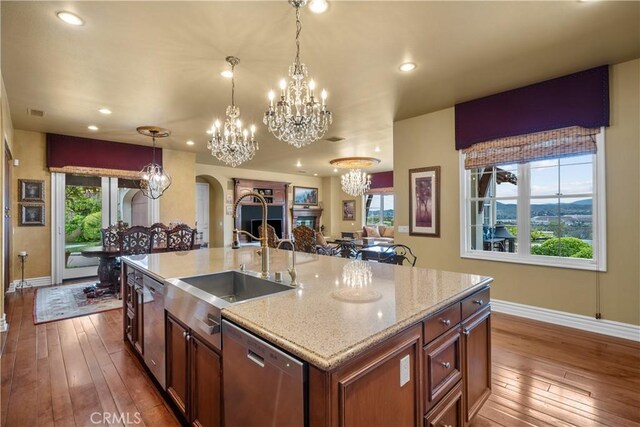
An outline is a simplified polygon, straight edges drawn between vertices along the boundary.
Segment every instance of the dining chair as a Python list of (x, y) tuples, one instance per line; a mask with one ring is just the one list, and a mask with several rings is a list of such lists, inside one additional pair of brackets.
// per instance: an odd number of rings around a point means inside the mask
[(382, 263), (401, 265), (408, 264), (414, 267), (417, 260), (416, 256), (408, 246), (400, 244), (393, 244), (395, 245), (381, 246), (378, 245), (365, 247), (358, 252), (358, 257), (362, 259), (376, 261)]
[(150, 228), (149, 226), (151, 238), (151, 252), (154, 253), (159, 252), (163, 252), (167, 250), (168, 235), (169, 227), (168, 227), (162, 223), (153, 223)]
[(131, 255), (146, 254), (150, 253), (151, 245), (151, 236), (149, 228), (141, 226), (134, 226), (119, 233), (120, 239), (120, 249), (121, 255)]
[(316, 236), (314, 230), (304, 225), (297, 226), (292, 231), (294, 238), (297, 251), (309, 253), (317, 253), (317, 249)]
[(185, 251), (193, 249), (195, 242), (195, 238), (196, 230), (185, 224), (181, 224), (174, 227), (168, 231), (167, 251)]

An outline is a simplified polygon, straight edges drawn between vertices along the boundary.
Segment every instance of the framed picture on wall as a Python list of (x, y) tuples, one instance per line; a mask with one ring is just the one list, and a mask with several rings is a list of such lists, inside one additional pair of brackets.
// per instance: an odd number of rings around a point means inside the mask
[(19, 202), (45, 202), (44, 185), (44, 180), (33, 180), (19, 179)]
[(342, 219), (345, 221), (351, 221), (355, 220), (356, 201), (354, 200), (343, 200), (342, 203)]
[(294, 196), (293, 197), (293, 203), (296, 205), (309, 205), (318, 206), (318, 188), (302, 187), (298, 187), (294, 186), (293, 189)]
[(19, 226), (45, 226), (45, 205), (41, 204), (31, 204), (19, 203)]
[(419, 236), (440, 237), (440, 166), (409, 169), (409, 183), (410, 187), (409, 208), (410, 215), (409, 234)]

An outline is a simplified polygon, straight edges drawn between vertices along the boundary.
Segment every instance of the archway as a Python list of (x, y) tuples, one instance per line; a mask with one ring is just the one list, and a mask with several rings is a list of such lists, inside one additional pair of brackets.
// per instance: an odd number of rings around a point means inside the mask
[(224, 234), (225, 212), (225, 191), (223, 185), (215, 178), (209, 175), (199, 175), (195, 178), (197, 183), (207, 183), (209, 186), (209, 243), (211, 247), (224, 247)]

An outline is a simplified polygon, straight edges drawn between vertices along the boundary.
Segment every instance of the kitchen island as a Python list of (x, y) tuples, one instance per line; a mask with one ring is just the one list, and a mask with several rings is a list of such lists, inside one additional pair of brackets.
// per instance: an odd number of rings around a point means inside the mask
[[(253, 394), (276, 402), (283, 390), (250, 375), (244, 390), (230, 390), (244, 379), (235, 380), (223, 374), (236, 371), (236, 363), (245, 362), (244, 357), (225, 358), (225, 333), (212, 318), (195, 306), (184, 310), (173, 302), (187, 298), (176, 279), (236, 270), (243, 264), (249, 274), (260, 271), (261, 260), (254, 246), (237, 250), (214, 249), (123, 257), (123, 298), (126, 311), (124, 334), (188, 423), (204, 425), (247, 425), (259, 414), (266, 424), (350, 425), (465, 425), (477, 412), (490, 393), (490, 313), (488, 277), (427, 269), (405, 267), (310, 254), (297, 253), (298, 287), (238, 303), (225, 303), (220, 314), (229, 327), (265, 341), (272, 354), (300, 361), (300, 405), (288, 405), (264, 408), (251, 401)], [(161, 333), (145, 330), (146, 310), (155, 312), (154, 324), (158, 323), (158, 306), (165, 306), (166, 338), (164, 353), (157, 350)], [(284, 272), (284, 284), (289, 282), (290, 251), (271, 250), (271, 272)], [(145, 292), (144, 279), (161, 284), (166, 304), (152, 303), (157, 292)], [(259, 368), (265, 361), (256, 349), (245, 354)], [(244, 398), (245, 414), (229, 413), (237, 401)], [(199, 302), (207, 302), (208, 296), (198, 291), (189, 295), (199, 297)], [(283, 370), (284, 374), (276, 378), (289, 380), (296, 375)], [(279, 419), (269, 420), (275, 409)], [(251, 365), (237, 372), (249, 372)], [(258, 389), (252, 394), (251, 383)]]

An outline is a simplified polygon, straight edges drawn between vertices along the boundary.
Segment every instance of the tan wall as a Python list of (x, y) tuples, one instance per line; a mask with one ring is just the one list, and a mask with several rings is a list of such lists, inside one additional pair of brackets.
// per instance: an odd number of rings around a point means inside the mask
[(163, 166), (172, 178), (172, 183), (160, 199), (160, 221), (166, 224), (176, 221), (181, 221), (191, 226), (195, 224), (195, 154), (193, 153), (163, 149)]
[[(330, 212), (330, 222), (325, 233), (333, 237), (340, 237), (340, 232), (348, 232), (360, 230), (364, 223), (364, 214), (363, 197), (357, 197), (351, 196), (343, 192), (341, 186), (341, 181), (340, 176), (323, 177), (323, 184), (325, 196), (325, 207), (329, 206), (326, 211)], [(356, 200), (356, 215), (354, 220), (344, 221), (342, 214), (342, 202), (348, 200)]]
[[(12, 280), (19, 280), (21, 274), (19, 261), (17, 254), (22, 251), (29, 253), (25, 265), (25, 278), (47, 277), (51, 275), (51, 177), (46, 168), (46, 139), (44, 133), (15, 130), (13, 153), (14, 157), (20, 161), (19, 166), (13, 168), (12, 174), (13, 202), (12, 210), (14, 214), (12, 218), (13, 229), (12, 250)], [(19, 226), (18, 179), (43, 180), (45, 184), (45, 226)]]
[[(407, 182), (409, 168), (441, 165), (441, 238), (417, 237), (396, 233), (396, 241), (410, 246), (417, 253), (419, 266), (489, 275), (495, 278), (492, 296), (497, 299), (584, 315), (595, 315), (595, 288), (598, 274), (590, 271), (464, 259), (460, 259), (459, 202), (459, 158), (454, 146), (454, 110), (452, 108), (394, 123), (394, 183)], [(640, 125), (640, 59), (611, 67), (611, 126), (605, 131), (606, 145), (607, 230), (608, 272), (599, 274), (601, 286), (601, 310), (603, 318), (638, 325), (640, 321)], [(395, 185), (397, 225), (408, 225), (408, 188), (404, 185)]]
[[(323, 225), (328, 211), (324, 205), (324, 189), (322, 183), (322, 178), (282, 173), (259, 171), (247, 169), (234, 168), (204, 164), (196, 164), (196, 175), (209, 181), (210, 178), (214, 179), (220, 183), (225, 193), (233, 195), (233, 178), (255, 179), (260, 180), (283, 182), (291, 182), (290, 191), (292, 191), (293, 186), (302, 186), (318, 188), (318, 199), (322, 204), (324, 209), (321, 221)], [(215, 225), (211, 221), (215, 215), (210, 216), (210, 227), (214, 227), (219, 233), (221, 229), (224, 234), (224, 246), (230, 246), (232, 239), (232, 232), (233, 226), (232, 215), (226, 215), (226, 202), (215, 205), (216, 213), (215, 218), (224, 217), (222, 229), (217, 222)], [(289, 193), (289, 200), (292, 201), (292, 193)], [(213, 243), (215, 236), (211, 235), (211, 240)], [(215, 242), (220, 242), (216, 238)], [(212, 193), (209, 197), (213, 197)]]
[[(0, 193), (4, 194), (4, 186), (5, 168), (8, 167), (5, 160), (6, 153), (5, 150), (5, 140), (11, 152), (13, 148), (13, 128), (4, 82), (0, 75), (0, 189)], [(5, 239), (4, 226), (4, 216), (5, 208), (4, 197), (0, 197), (0, 205), (2, 221), (0, 225), (0, 319), (4, 318), (4, 293), (5, 285), (4, 281), (5, 271), (9, 266), (5, 266), (4, 239)]]

